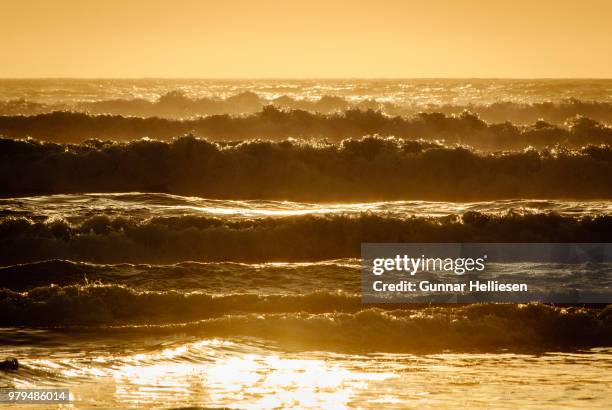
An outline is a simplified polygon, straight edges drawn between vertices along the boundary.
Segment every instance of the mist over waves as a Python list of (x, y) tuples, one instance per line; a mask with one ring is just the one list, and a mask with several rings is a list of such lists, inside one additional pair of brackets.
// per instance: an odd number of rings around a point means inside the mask
[(257, 138), (279, 140), (291, 137), (322, 138), (338, 142), (347, 137), (358, 138), (367, 135), (393, 136), (410, 139), (443, 140), (448, 144), (459, 143), (483, 150), (520, 150), (530, 146), (540, 148), (562, 144), (569, 147), (578, 147), (588, 144), (612, 144), (612, 128), (589, 118), (579, 116), (568, 120), (565, 125), (557, 125), (540, 120), (530, 125), (518, 125), (510, 122), (488, 123), (473, 114), (466, 112), (448, 115), (440, 112), (420, 113), (410, 117), (388, 116), (378, 111), (349, 110), (333, 114), (316, 114), (299, 110), (284, 111), (272, 106), (265, 106), (262, 111), (245, 116), (217, 115), (193, 119), (179, 120), (164, 119), (156, 117), (126, 117), (119, 115), (94, 115), (71, 112), (56, 112), (31, 116), (0, 116), (0, 135), (13, 138), (31, 137), (54, 142), (82, 142), (92, 138), (116, 140), (130, 140), (145, 137), (169, 139), (189, 133), (215, 140), (240, 140)]
[(507, 121), (520, 124), (532, 124), (539, 120), (560, 124), (577, 116), (584, 116), (600, 122), (608, 123), (612, 122), (612, 105), (611, 101), (583, 100), (571, 97), (553, 101), (549, 100), (535, 101), (520, 101), (504, 100), (504, 95), (496, 102), (444, 102), (434, 99), (425, 103), (418, 98), (413, 101), (391, 102), (379, 97), (353, 99), (337, 95), (324, 95), (316, 99), (298, 98), (286, 95), (268, 98), (250, 91), (241, 92), (224, 98), (206, 97), (190, 97), (180, 90), (172, 90), (153, 100), (144, 98), (126, 98), (100, 99), (93, 101), (65, 101), (45, 102), (20, 98), (0, 101), (0, 116), (33, 115), (51, 113), (55, 111), (68, 111), (100, 115), (104, 114), (137, 117), (156, 117), (170, 119), (192, 119), (203, 116), (227, 114), (254, 114), (270, 104), (284, 110), (299, 110), (323, 114), (339, 113), (349, 110), (375, 110), (390, 116), (412, 116), (422, 113), (460, 114), (466, 110), (489, 122), (503, 122)]

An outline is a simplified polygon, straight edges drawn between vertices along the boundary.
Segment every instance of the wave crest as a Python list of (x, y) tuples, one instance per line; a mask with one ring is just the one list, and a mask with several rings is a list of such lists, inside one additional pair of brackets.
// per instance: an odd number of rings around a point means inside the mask
[(588, 117), (601, 122), (612, 123), (612, 103), (605, 101), (592, 101), (569, 98), (556, 101), (546, 101), (526, 103), (508, 101), (474, 104), (418, 104), (385, 102), (374, 99), (367, 99), (355, 102), (340, 96), (326, 95), (314, 100), (294, 98), (284, 95), (270, 100), (252, 92), (243, 92), (224, 98), (190, 98), (179, 90), (168, 92), (153, 101), (138, 98), (128, 99), (102, 99), (90, 102), (56, 103), (45, 103), (19, 99), (0, 101), (0, 115), (6, 116), (46, 114), (56, 111), (71, 111), (99, 115), (104, 114), (139, 117), (156, 117), (170, 119), (194, 118), (200, 116), (228, 114), (250, 114), (260, 111), (269, 104), (285, 110), (299, 110), (315, 113), (328, 114), (358, 109), (363, 111), (375, 110), (391, 116), (412, 116), (422, 113), (441, 113), (447, 115), (458, 115), (465, 111), (471, 112), (488, 122), (502, 122), (509, 121), (521, 124), (531, 124), (541, 119), (548, 122), (561, 123), (579, 115)]
[(608, 146), (588, 146), (574, 150), (564, 149), (488, 154), (479, 153), (462, 147), (448, 147), (429, 142), (377, 137), (343, 140), (340, 144), (321, 143), (290, 140), (278, 142), (252, 141), (237, 143), (217, 143), (191, 137), (184, 137), (168, 142), (141, 140), (123, 144), (94, 140), (81, 144), (58, 144), (27, 140), (0, 139), (0, 192), (6, 196), (85, 192), (160, 192), (228, 199), (272, 199), (319, 202), (410, 199), (463, 201), (510, 198), (609, 198), (612, 191), (612, 149)]
[[(496, 304), (438, 307), (364, 308), (357, 296), (323, 293), (283, 296), (181, 294), (177, 292), (146, 292), (115, 285), (78, 286), (38, 288), (22, 294), (4, 290), (0, 291), (0, 324), (18, 326), (82, 325), (93, 326), (123, 325), (116, 331), (129, 332), (180, 332), (212, 337), (257, 337), (310, 347), (338, 349), (365, 349), (377, 351), (417, 351), (558, 348), (612, 346), (612, 315), (610, 309), (578, 308), (564, 308), (535, 304), (526, 305)], [(147, 326), (124, 327), (141, 323)]]
[(612, 242), (612, 216), (607, 215), (577, 218), (550, 213), (542, 214), (517, 213), (489, 214), (468, 211), (463, 216), (398, 218), (364, 213), (356, 215), (300, 216), (235, 220), (193, 216), (175, 217), (155, 217), (147, 219), (100, 216), (91, 217), (75, 224), (56, 218), (36, 222), (24, 217), (10, 217), (0, 220), (0, 245), (4, 251), (0, 255), (0, 263), (10, 264), (49, 259), (84, 260), (105, 263), (174, 263), (188, 260), (265, 262), (274, 261), (314, 261), (360, 257), (360, 243), (373, 242), (401, 243), (409, 242)]
[(467, 111), (448, 115), (440, 112), (420, 113), (410, 117), (390, 116), (378, 111), (354, 109), (335, 114), (322, 114), (296, 110), (284, 111), (272, 106), (266, 106), (259, 112), (243, 116), (218, 115), (186, 120), (173, 120), (154, 117), (126, 117), (119, 115), (95, 115), (71, 112), (55, 112), (30, 116), (0, 116), (0, 134), (13, 138), (33, 137), (58, 142), (82, 142), (92, 138), (120, 140), (129, 140), (146, 137), (168, 139), (191, 133), (195, 135), (218, 140), (238, 140), (258, 138), (277, 140), (294, 137), (323, 138), (338, 141), (348, 137), (355, 138), (375, 134), (408, 139), (443, 140), (450, 144), (466, 144), (483, 150), (522, 149), (531, 146), (540, 148), (562, 144), (576, 148), (588, 144), (612, 144), (612, 128), (582, 115), (568, 119), (565, 125), (556, 125), (540, 119), (528, 125), (518, 125), (510, 122), (490, 123)]

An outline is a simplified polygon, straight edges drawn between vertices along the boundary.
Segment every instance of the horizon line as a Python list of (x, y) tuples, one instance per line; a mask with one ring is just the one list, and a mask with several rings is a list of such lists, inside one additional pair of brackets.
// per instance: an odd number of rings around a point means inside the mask
[(353, 77), (349, 76), (345, 77), (162, 77), (154, 76), (132, 77), (91, 77), (85, 76), (81, 77), (65, 76), (49, 76), (45, 77), (0, 77), (0, 80), (198, 80), (221, 81), (234, 81), (249, 80), (254, 81), (272, 80), (295, 81), (317, 80), (321, 81), (348, 80), (394, 81), (401, 80), (612, 80), (612, 77), (497, 77), (493, 76), (489, 77), (471, 77), (467, 76), (449, 77), (359, 77)]

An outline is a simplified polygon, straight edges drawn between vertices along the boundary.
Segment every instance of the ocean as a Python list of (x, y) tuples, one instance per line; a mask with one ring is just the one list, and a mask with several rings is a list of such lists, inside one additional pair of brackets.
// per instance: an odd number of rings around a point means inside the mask
[[(612, 385), (612, 312), (607, 304), (480, 303), (466, 304), (362, 304), (360, 244), (366, 242), (530, 242), (612, 243), (612, 137), (612, 80), (54, 80), (0, 80), (0, 298), (0, 359), (18, 358), (19, 370), (0, 371), (0, 388), (69, 388), (73, 402), (65, 408), (457, 408), (609, 408)], [(528, 263), (492, 266), (487, 281), (521, 272), (532, 287), (594, 291), (612, 287), (612, 265)], [(265, 111), (270, 102), (282, 108)]]

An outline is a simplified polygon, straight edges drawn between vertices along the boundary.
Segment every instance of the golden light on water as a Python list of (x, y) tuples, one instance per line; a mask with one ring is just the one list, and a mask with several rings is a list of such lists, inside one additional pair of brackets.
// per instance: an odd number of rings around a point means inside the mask
[[(610, 408), (612, 385), (612, 329), (607, 307), (583, 307), (585, 294), (602, 301), (608, 266), (561, 267), (551, 263), (491, 263), (486, 279), (523, 278), (538, 303), (511, 306), (512, 297), (464, 295), (471, 305), (425, 305), (424, 300), (449, 301), (432, 290), (400, 300), (419, 303), (402, 306), (390, 299), (359, 298), (364, 287), (359, 250), (364, 243), (581, 242), (610, 240), (611, 190), (605, 175), (612, 173), (612, 104), (611, 1), (366, 0), (252, 1), (167, 0), (93, 1), (2, 0), (0, 11), (0, 169), (0, 248), (0, 311), (0, 359), (0, 389), (66, 389), (72, 402), (58, 408), (293, 408), (297, 409), (394, 408)], [(577, 296), (578, 305), (564, 309), (543, 303), (546, 294)], [(470, 261), (453, 267), (459, 276)]]
[[(597, 408), (603, 406), (612, 384), (612, 366), (609, 349), (594, 349), (589, 352), (559, 353), (536, 355), (505, 353), (485, 354), (451, 353), (426, 355), (392, 354), (355, 355), (327, 352), (282, 353), (257, 345), (223, 339), (206, 339), (198, 341), (130, 354), (100, 352), (92, 357), (77, 353), (55, 358), (29, 360), (24, 364), (34, 372), (52, 370), (57, 377), (71, 379), (70, 389), (75, 402), (67, 407), (90, 407), (110, 404), (119, 408), (131, 407), (154, 408), (161, 403), (168, 407), (209, 406), (235, 406), (248, 409), (269, 408), (315, 408), (338, 409), (351, 408), (410, 407), (431, 409), (456, 408), (458, 402), (477, 409), (495, 402), (519, 407), (530, 397), (538, 396), (543, 400), (557, 400), (565, 393), (567, 408)], [(32, 387), (25, 382), (19, 387)]]
[[(167, 399), (166, 395), (171, 392), (173, 399), (181, 398), (186, 399), (195, 392), (206, 392), (211, 403), (241, 403), (241, 407), (250, 408), (347, 408), (353, 396), (353, 388), (366, 388), (369, 381), (376, 380), (380, 381), (395, 376), (390, 373), (351, 370), (339, 364), (320, 359), (306, 359), (284, 358), (277, 355), (243, 354), (203, 364), (189, 364), (182, 362), (156, 363), (135, 365), (127, 364), (114, 369), (112, 374), (117, 387), (117, 396), (128, 397), (131, 403), (148, 402), (157, 399)], [(168, 352), (162, 352), (159, 357), (168, 356)], [(145, 359), (144, 355), (139, 355), (138, 361)], [(144, 362), (151, 362), (150, 357)], [(172, 351), (169, 356), (178, 352)]]
[[(68, 377), (80, 383), (71, 388), (78, 403), (86, 398), (88, 403), (115, 400), (117, 405), (149, 407), (158, 402), (183, 404), (188, 403), (213, 403), (227, 405), (240, 403), (240, 408), (317, 408), (340, 409), (349, 407), (357, 392), (366, 390), (371, 382), (381, 382), (397, 375), (376, 367), (355, 366), (349, 361), (335, 360), (331, 357), (284, 357), (278, 354), (244, 352), (244, 347), (225, 340), (212, 339), (200, 341), (149, 353), (138, 353), (126, 356), (102, 354), (84, 361), (78, 358), (58, 361), (46, 359), (34, 360), (27, 364), (34, 369), (54, 369), (60, 377)], [(94, 387), (91, 383), (92, 379), (100, 383)]]

